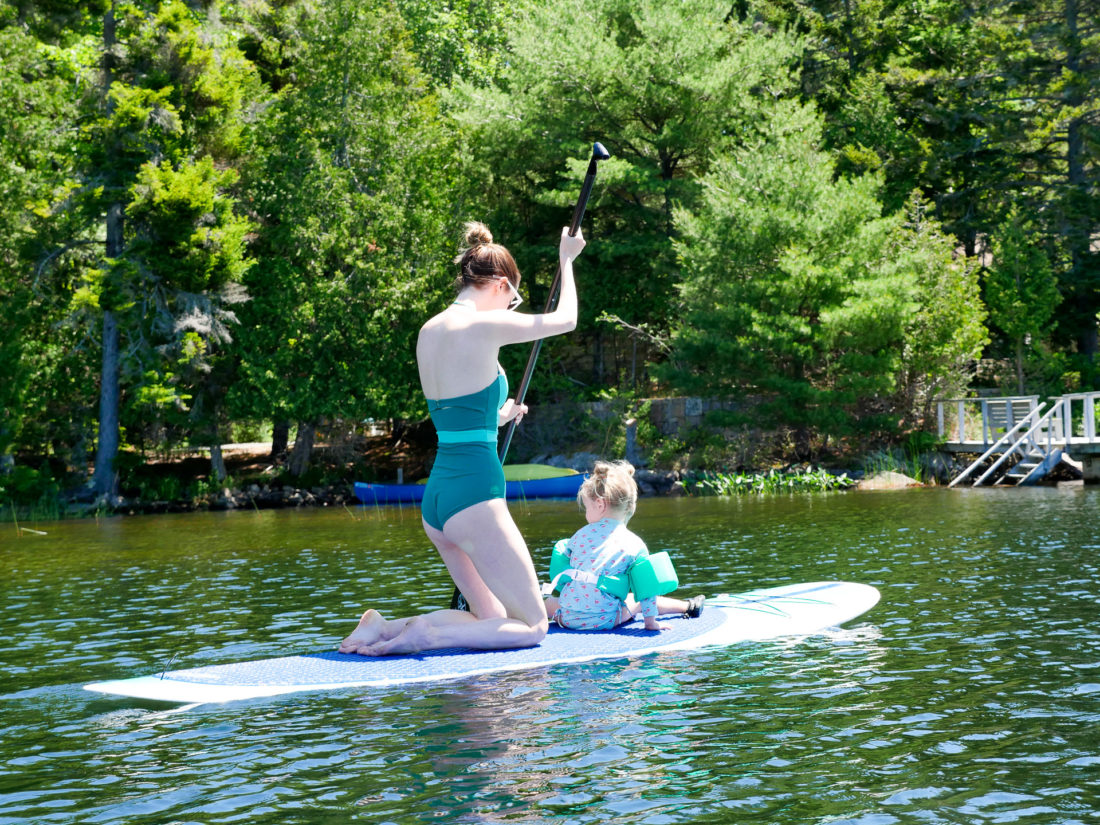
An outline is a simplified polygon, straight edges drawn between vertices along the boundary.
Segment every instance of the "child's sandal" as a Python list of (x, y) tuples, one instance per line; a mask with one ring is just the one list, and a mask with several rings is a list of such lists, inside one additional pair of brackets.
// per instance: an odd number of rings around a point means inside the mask
[(705, 600), (705, 595), (699, 595), (688, 600), (688, 609), (682, 614), (686, 618), (698, 618), (702, 612)]

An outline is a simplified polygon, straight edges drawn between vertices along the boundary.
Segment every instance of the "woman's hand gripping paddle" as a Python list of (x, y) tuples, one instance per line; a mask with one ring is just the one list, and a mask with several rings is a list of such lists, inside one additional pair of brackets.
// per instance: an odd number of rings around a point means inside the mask
[[(574, 211), (568, 233), (572, 238), (579, 231), (596, 176), (598, 161), (609, 159), (610, 155), (600, 142), (594, 142), (590, 161)], [(519, 405), (523, 403), (542, 344), (542, 338), (534, 341), (521, 381), (515, 395), (515, 404)], [(543, 312), (544, 314), (552, 312), (556, 306), (560, 290), (561, 268), (560, 262), (553, 280)], [(500, 463), (504, 464), (516, 426), (516, 420), (512, 419), (508, 424), (498, 452)], [(452, 597), (451, 608), (463, 610), (468, 609), (465, 599), (456, 586)]]

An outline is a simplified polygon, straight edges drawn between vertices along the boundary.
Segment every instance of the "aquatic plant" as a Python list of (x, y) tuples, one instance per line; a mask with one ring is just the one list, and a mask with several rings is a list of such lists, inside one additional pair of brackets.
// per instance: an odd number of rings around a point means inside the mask
[(766, 473), (734, 473), (704, 472), (694, 479), (686, 480), (685, 485), (691, 494), (727, 496), (749, 493), (768, 494), (783, 492), (817, 492), (848, 488), (856, 484), (855, 480), (849, 478), (846, 473), (836, 476), (823, 468), (788, 471), (771, 470)]
[(0, 499), (0, 523), (13, 523), (17, 533), (21, 531), (20, 522), (26, 522), (51, 521), (60, 519), (63, 515), (61, 503), (56, 497), (44, 495), (39, 500), (18, 505), (15, 500), (8, 498)]

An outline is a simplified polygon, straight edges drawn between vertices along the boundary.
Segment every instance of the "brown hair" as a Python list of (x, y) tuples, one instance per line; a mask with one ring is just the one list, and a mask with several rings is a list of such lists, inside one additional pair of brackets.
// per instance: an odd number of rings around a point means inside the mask
[(466, 222), (464, 229), (464, 248), (453, 261), (460, 266), (460, 273), (455, 282), (455, 287), (458, 291), (468, 286), (480, 286), (489, 284), (501, 277), (507, 277), (513, 287), (518, 288), (521, 277), (517, 266), (512, 255), (504, 246), (493, 243), (492, 234), (486, 225), (477, 221)]
[(583, 507), (584, 499), (602, 499), (607, 502), (610, 510), (622, 516), (625, 523), (635, 512), (638, 490), (634, 477), (635, 468), (628, 462), (624, 461), (609, 462), (597, 461), (590, 476), (584, 481), (578, 493), (578, 501)]

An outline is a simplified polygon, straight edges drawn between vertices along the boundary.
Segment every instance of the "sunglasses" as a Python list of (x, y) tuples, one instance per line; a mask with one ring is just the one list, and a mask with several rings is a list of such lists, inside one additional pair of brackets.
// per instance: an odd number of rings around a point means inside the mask
[(512, 297), (507, 307), (508, 310), (514, 310), (522, 304), (523, 300), (522, 296), (518, 292), (518, 291), (508, 278), (504, 278), (504, 280), (512, 294)]

